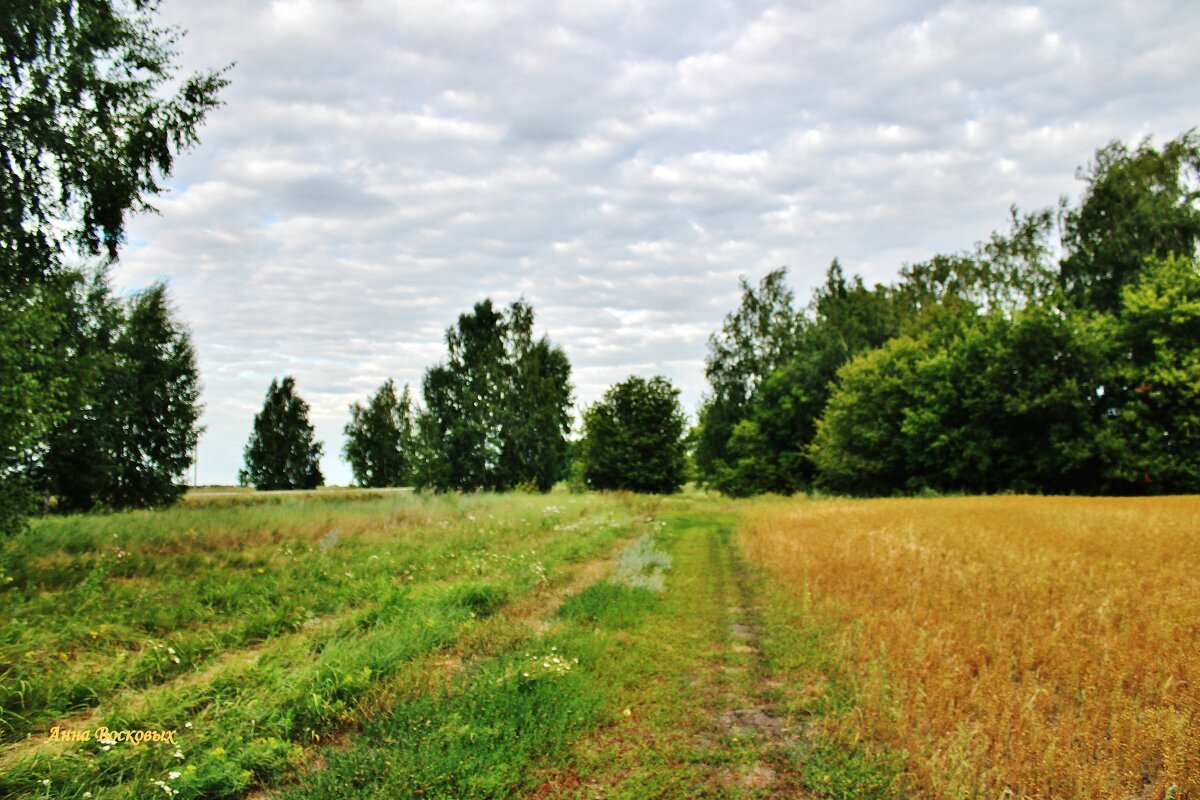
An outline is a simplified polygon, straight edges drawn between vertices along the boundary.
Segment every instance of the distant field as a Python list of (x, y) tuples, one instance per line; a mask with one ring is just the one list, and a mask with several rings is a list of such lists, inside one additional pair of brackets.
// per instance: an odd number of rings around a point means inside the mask
[(815, 617), (836, 623), (836, 649), (859, 698), (853, 712), (826, 722), (850, 738), (862, 737), (908, 755), (904, 767), (918, 797), (1021, 797), (1194, 798), (1200, 794), (1200, 497), (1145, 499), (1000, 497), (897, 500), (758, 503), (746, 509), (740, 540), (746, 552)]
[[(44, 519), (0, 546), (0, 797), (94, 800), (155, 797), (332, 800), (336, 798), (750, 798), (1051, 797), (1196, 798), (1200, 784), (1200, 558), (1197, 499), (1111, 500), (1009, 498), (890, 501), (763, 500), (732, 502), (698, 493), (667, 498), (616, 495), (429, 496), (400, 492), (194, 494), (176, 510)], [(96, 732), (174, 730), (171, 742), (65, 741), (51, 731)]]
[(310, 490), (285, 490), (259, 491), (252, 487), (232, 486), (202, 486), (188, 489), (183, 499), (184, 503), (208, 502), (224, 498), (233, 498), (257, 501), (296, 496), (303, 497), (319, 496), (324, 499), (338, 497), (347, 498), (382, 497), (397, 493), (408, 493), (414, 490), (409, 487), (366, 488), (357, 487), (325, 486)]

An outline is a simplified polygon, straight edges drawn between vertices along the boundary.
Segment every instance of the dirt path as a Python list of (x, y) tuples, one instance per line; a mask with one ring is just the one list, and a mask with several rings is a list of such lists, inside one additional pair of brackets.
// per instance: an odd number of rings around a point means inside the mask
[(803, 748), (801, 731), (789, 725), (778, 703), (772, 699), (785, 684), (771, 673), (762, 651), (763, 627), (760, 616), (761, 598), (756, 590), (755, 577), (751, 575), (731, 544), (731, 563), (736, 604), (727, 608), (731, 621), (729, 627), (733, 653), (741, 657), (743, 674), (731, 683), (727, 706), (720, 716), (721, 723), (733, 736), (751, 736), (755, 742), (758, 759), (744, 768), (738, 776), (742, 788), (761, 796), (796, 798), (810, 796), (802, 791), (794, 766)]
[(800, 740), (768, 698), (779, 691), (763, 660), (753, 576), (738, 562), (731, 537), (732, 519), (708, 514), (677, 518), (670, 548), (675, 563), (667, 576), (665, 592), (640, 625), (612, 634), (622, 644), (605, 669), (622, 676), (616, 692), (624, 698), (613, 722), (576, 743), (566, 768), (550, 769), (527, 797), (531, 800), (554, 798), (699, 798), (806, 798), (793, 767)]

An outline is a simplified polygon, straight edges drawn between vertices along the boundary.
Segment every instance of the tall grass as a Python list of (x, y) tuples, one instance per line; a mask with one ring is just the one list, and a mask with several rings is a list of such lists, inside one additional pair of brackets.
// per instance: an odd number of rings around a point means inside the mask
[[(645, 501), (622, 497), (495, 496), (433, 497), (394, 495), (385, 498), (291, 499), (283, 503), (198, 505), (160, 512), (40, 520), (28, 533), (3, 544), (3, 575), (14, 577), (0, 593), (0, 731), (11, 743), (0, 751), (0, 795), (34, 796), (48, 779), (56, 797), (79, 797), (102, 786), (112, 798), (132, 795), (174, 770), (187, 796), (226, 796), (281, 772), (302, 745), (356, 722), (386, 689), (389, 677), (456, 639), (503, 604), (550, 582), (562, 565), (601, 552), (646, 515)], [(52, 724), (90, 728), (102, 724), (117, 729), (179, 729), (181, 748), (109, 748), (97, 742), (67, 748), (40, 746)]]
[(1200, 796), (1200, 498), (1188, 497), (1149, 499), (996, 497), (923, 500), (776, 502), (747, 505), (739, 541), (747, 554), (789, 589), (808, 612), (841, 625), (838, 648), (851, 673), (861, 703), (840, 721), (848, 737), (875, 739), (894, 752), (907, 752), (907, 778), (921, 797), (1033, 797), (1183, 798)]

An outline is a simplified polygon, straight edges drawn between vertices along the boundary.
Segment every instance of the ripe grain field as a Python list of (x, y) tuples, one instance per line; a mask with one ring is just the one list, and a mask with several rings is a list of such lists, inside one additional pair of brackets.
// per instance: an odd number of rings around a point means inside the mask
[(996, 497), (894, 500), (757, 503), (745, 510), (741, 541), (746, 552), (811, 615), (837, 627), (830, 640), (858, 699), (852, 712), (824, 721), (843, 737), (868, 739), (894, 752), (906, 752), (905, 776), (918, 797), (1017, 797), (1194, 798), (1200, 794), (1200, 497), (1174, 497), (1153, 499)]
[[(713, 496), (329, 494), (195, 497), (174, 510), (42, 519), (0, 551), (0, 796), (19, 798), (243, 797), (258, 800), (357, 798), (1026, 797), (1196, 798), (1200, 781), (1200, 577), (1197, 499), (1101, 500), (1008, 497), (880, 501), (777, 499), (731, 502)], [(173, 729), (172, 742), (66, 741), (50, 733)]]

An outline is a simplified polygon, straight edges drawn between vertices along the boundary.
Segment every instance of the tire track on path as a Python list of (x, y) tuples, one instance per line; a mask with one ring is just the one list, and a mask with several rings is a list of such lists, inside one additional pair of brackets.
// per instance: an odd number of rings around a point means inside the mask
[(666, 578), (666, 590), (635, 626), (609, 634), (614, 645), (610, 660), (602, 666), (612, 683), (613, 720), (576, 742), (565, 765), (545, 771), (526, 800), (604, 798), (608, 800), (659, 798), (806, 798), (793, 765), (799, 739), (769, 697), (779, 689), (762, 655), (756, 577), (738, 560), (732, 535), (736, 519), (711, 507), (682, 503), (666, 516), (669, 534), (665, 539), (675, 563)]

